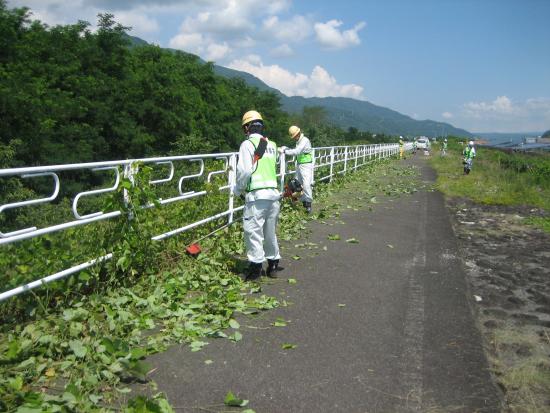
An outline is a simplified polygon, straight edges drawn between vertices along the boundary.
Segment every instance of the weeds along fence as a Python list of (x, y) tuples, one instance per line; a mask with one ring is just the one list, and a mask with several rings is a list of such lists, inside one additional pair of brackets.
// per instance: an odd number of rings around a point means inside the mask
[[(92, 246), (103, 245), (101, 226), (132, 212), (127, 208), (133, 188), (145, 183), (149, 192), (147, 197), (140, 198), (140, 209), (169, 209), (146, 236), (157, 242), (208, 224), (218, 227), (233, 223), (237, 215), (244, 207), (239, 198), (234, 196), (232, 189), (235, 184), (238, 152), (177, 156), (22, 168), (0, 169), (0, 199), (11, 201), (0, 205), (0, 267), (3, 267), (1, 301), (113, 259), (114, 244), (100, 249)], [(369, 163), (399, 154), (399, 144), (377, 144), (369, 145), (324, 147), (314, 148), (314, 182), (330, 181), (336, 176), (348, 173)], [(296, 159), (282, 154), (278, 162), (278, 175), (281, 191), (287, 178), (296, 173)], [(33, 189), (14, 191), (15, 195), (3, 193), (13, 187)], [(140, 174), (142, 170), (148, 170), (145, 182)], [(49, 257), (44, 251), (54, 251)], [(41, 192), (49, 195), (40, 197)], [(71, 193), (71, 187), (78, 188)]]

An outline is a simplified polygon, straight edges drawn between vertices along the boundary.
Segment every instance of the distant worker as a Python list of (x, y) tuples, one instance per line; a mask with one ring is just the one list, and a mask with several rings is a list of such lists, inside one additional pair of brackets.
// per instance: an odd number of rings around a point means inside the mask
[(413, 155), (416, 155), (417, 149), (417, 143), (416, 138), (414, 138), (413, 143), (413, 152), (412, 150)]
[(445, 138), (442, 144), (441, 155), (442, 156), (446, 156), (447, 144), (447, 139)]
[(296, 177), (303, 187), (301, 200), (305, 209), (308, 214), (312, 212), (312, 186), (314, 169), (312, 147), (310, 141), (301, 131), (300, 127), (292, 125), (289, 129), (289, 136), (296, 141), (296, 147), (293, 149), (289, 149), (284, 146), (280, 148), (280, 152), (290, 155), (296, 155), (298, 167), (297, 168)]
[(240, 195), (245, 194), (244, 221), (243, 225), (248, 264), (246, 280), (254, 280), (261, 277), (264, 259), (268, 260), (266, 275), (272, 278), (276, 278), (275, 272), (279, 270), (280, 253), (276, 235), (276, 229), (280, 207), (279, 201), (280, 197), (276, 172), (277, 148), (276, 144), (263, 136), (264, 123), (261, 115), (257, 111), (251, 110), (244, 114), (242, 120), (242, 127), (247, 138), (240, 146), (237, 166), (235, 194)]
[(399, 153), (400, 159), (403, 159), (404, 157), (404, 143), (403, 138), (401, 135), (399, 138)]
[(467, 175), (469, 174), (473, 165), (473, 159), (476, 155), (476, 152), (473, 141), (469, 141), (468, 145), (464, 148), (463, 152), (463, 156), (464, 174)]

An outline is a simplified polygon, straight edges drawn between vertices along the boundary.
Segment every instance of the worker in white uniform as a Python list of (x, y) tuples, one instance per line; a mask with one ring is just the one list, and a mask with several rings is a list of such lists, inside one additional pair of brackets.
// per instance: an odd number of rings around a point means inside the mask
[(304, 207), (309, 214), (312, 210), (312, 188), (314, 169), (312, 145), (310, 141), (301, 131), (299, 127), (294, 125), (289, 128), (289, 134), (292, 139), (296, 140), (296, 147), (293, 149), (289, 149), (284, 146), (280, 148), (280, 152), (284, 153), (287, 155), (296, 155), (297, 167), (296, 177), (302, 185), (303, 189), (301, 199)]
[(278, 220), (280, 206), (279, 202), (281, 197), (278, 188), (278, 183), (276, 174), (277, 150), (276, 144), (263, 136), (264, 123), (261, 115), (257, 111), (251, 110), (244, 114), (242, 120), (242, 127), (247, 138), (240, 146), (237, 166), (235, 194), (243, 196), (245, 201), (243, 226), (247, 256), (249, 264), (245, 280), (254, 280), (261, 277), (264, 259), (268, 261), (266, 275), (272, 278), (276, 278), (275, 272), (280, 270), (279, 265), (280, 256), (276, 233), (276, 227)]

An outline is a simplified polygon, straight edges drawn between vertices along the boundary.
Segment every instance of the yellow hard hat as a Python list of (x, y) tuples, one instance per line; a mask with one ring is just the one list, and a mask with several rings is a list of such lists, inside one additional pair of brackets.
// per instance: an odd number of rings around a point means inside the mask
[(299, 127), (293, 125), (293, 126), (290, 127), (288, 133), (289, 131), (289, 135), (291, 138), (295, 138), (301, 131)]
[(246, 112), (243, 116), (242, 120), (242, 124), (243, 126), (255, 120), (258, 120), (263, 122), (263, 119), (260, 113), (256, 111), (252, 110)]

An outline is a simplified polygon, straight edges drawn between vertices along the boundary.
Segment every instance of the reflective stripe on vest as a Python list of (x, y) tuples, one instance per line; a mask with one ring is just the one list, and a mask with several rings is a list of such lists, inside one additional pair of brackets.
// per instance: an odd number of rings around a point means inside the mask
[[(276, 189), (278, 185), (276, 173), (276, 167), (277, 147), (275, 143), (269, 140), (264, 156), (256, 162), (256, 168), (251, 176), (246, 190), (249, 192), (261, 189)], [(254, 145), (254, 149), (258, 146), (260, 139), (259, 137), (253, 137), (248, 140)]]
[(297, 160), (298, 164), (312, 163), (312, 157), (311, 153), (301, 153), (297, 155)]

